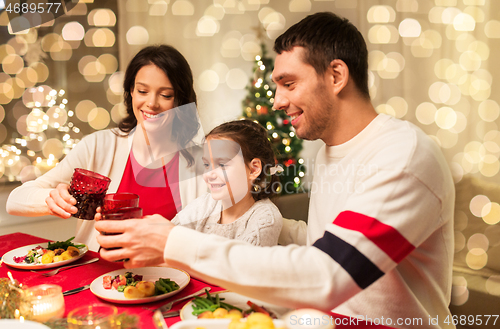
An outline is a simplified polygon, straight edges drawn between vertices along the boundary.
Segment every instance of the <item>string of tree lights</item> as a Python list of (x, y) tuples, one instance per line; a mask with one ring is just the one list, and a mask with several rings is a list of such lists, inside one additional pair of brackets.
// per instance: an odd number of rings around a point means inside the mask
[(299, 192), (303, 192), (302, 185), (302, 179), (305, 173), (304, 159), (300, 158), (299, 154), (302, 149), (302, 140), (297, 137), (294, 129), (288, 117), (284, 111), (277, 111), (273, 109), (275, 90), (275, 84), (272, 82), (271, 77), (274, 65), (274, 60), (267, 55), (267, 50), (265, 44), (261, 42), (261, 55), (256, 55), (253, 70), (253, 74), (247, 87), (248, 93), (243, 102), (243, 117), (254, 120), (258, 122), (267, 129), (269, 138), (276, 154), (278, 164), (283, 167), (284, 171), (279, 174), (282, 188), (278, 191), (282, 194), (290, 194)]

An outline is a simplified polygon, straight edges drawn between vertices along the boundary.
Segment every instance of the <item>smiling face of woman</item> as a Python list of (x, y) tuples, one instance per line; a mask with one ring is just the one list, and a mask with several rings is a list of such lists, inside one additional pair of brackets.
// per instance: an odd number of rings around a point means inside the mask
[[(174, 97), (174, 89), (169, 79), (165, 73), (155, 65), (151, 64), (142, 67), (137, 73), (134, 85), (131, 91), (133, 111), (138, 123), (141, 123), (145, 120), (153, 120), (159, 117), (160, 114), (169, 110), (175, 107), (176, 101)], [(172, 113), (168, 121), (173, 120), (174, 114)]]

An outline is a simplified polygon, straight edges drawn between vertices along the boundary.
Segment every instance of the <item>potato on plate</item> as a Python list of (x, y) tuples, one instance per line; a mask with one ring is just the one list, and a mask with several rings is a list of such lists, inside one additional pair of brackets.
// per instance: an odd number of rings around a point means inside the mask
[(124, 290), (124, 294), (125, 298), (133, 299), (138, 298), (142, 298), (146, 297), (144, 293), (136, 287), (132, 286), (127, 286)]
[(64, 251), (61, 255), (62, 259), (65, 260), (69, 260), (69, 259), (73, 258), (68, 251)]
[(69, 253), (71, 257), (75, 257), (79, 255), (79, 251), (78, 248), (71, 246), (69, 246), (66, 251), (67, 252)]
[(141, 281), (137, 283), (135, 287), (140, 291), (144, 293), (145, 297), (155, 296), (155, 285), (153, 282), (145, 281)]
[(62, 261), (64, 260), (62, 256), (63, 255), (58, 255), (53, 257), (53, 262), (57, 262)]
[(221, 319), (226, 317), (228, 313), (228, 311), (226, 309), (218, 307), (214, 312), (213, 310), (213, 314), (214, 318), (221, 318)]
[(53, 262), (54, 252), (52, 251), (48, 251), (42, 255), (42, 260), (41, 258), (42, 264), (48, 264)]

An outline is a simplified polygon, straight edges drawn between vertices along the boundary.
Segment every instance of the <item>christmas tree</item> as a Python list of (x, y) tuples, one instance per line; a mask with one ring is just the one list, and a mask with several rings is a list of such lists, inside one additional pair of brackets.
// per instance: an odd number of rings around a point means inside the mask
[(304, 160), (299, 157), (299, 154), (302, 149), (302, 141), (297, 137), (288, 117), (284, 111), (274, 111), (273, 106), (275, 91), (275, 84), (271, 81), (271, 76), (274, 66), (274, 60), (267, 55), (265, 44), (261, 42), (261, 55), (256, 56), (254, 67), (254, 73), (247, 88), (248, 94), (243, 101), (243, 116), (248, 119), (254, 120), (258, 122), (268, 130), (268, 135), (276, 155), (278, 163), (285, 170), (279, 174), (282, 187), (279, 191), (281, 195), (302, 192), (302, 179), (305, 174)]

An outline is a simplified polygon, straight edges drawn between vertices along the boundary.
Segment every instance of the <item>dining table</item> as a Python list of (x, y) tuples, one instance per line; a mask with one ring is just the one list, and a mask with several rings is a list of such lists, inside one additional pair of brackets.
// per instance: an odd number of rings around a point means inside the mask
[[(34, 272), (9, 266), (4, 263), (0, 265), (0, 278), (7, 278), (9, 271), (13, 278), (28, 287), (44, 284), (55, 284), (61, 286), (63, 291), (78, 288), (92, 283), (96, 278), (109, 272), (125, 268), (122, 262), (110, 262), (101, 258), (97, 252), (88, 251), (84, 256), (71, 264), (82, 263), (98, 256), (99, 261), (81, 266), (62, 270), (56, 275), (49, 277), (41, 275), (46, 270), (38, 270)], [(175, 299), (192, 294), (205, 287), (211, 287), (211, 293), (225, 290), (224, 288), (203, 281), (192, 276), (189, 282), (185, 288), (177, 294), (166, 299), (145, 304), (119, 304), (103, 300), (93, 294), (91, 290), (87, 289), (75, 294), (64, 296), (65, 308), (64, 318), (72, 310), (80, 306), (96, 304), (110, 304), (118, 307), (118, 312), (137, 316), (139, 322), (137, 327), (143, 329), (152, 329), (156, 328), (153, 321), (153, 313), (155, 309)], [(29, 245), (51, 241), (44, 238), (22, 233), (12, 233), (0, 236), (0, 256), (14, 249)], [(336, 328), (389, 328), (382, 325), (356, 320), (340, 314), (329, 313), (335, 320)], [(181, 320), (179, 316), (165, 318), (166, 325), (170, 326)], [(189, 300), (174, 304), (172, 311), (180, 310)]]

